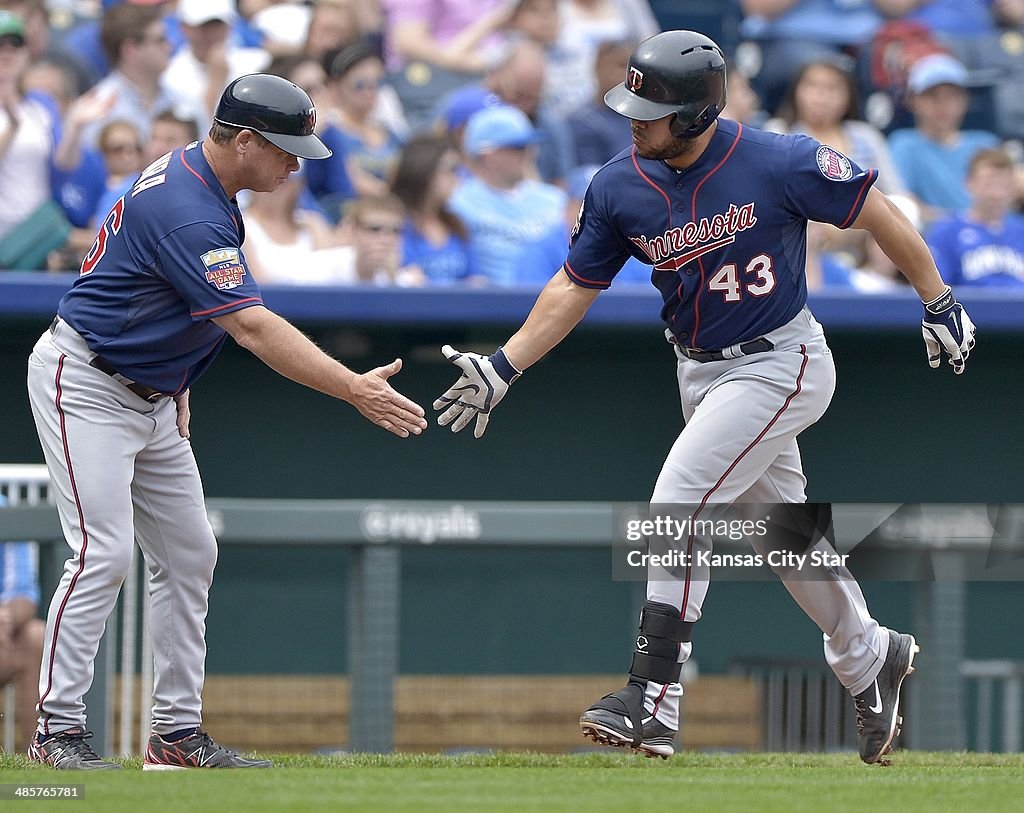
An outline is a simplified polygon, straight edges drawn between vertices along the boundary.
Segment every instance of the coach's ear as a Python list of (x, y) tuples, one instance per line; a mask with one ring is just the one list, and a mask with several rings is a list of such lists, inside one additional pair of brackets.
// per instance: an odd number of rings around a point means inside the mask
[(234, 143), (236, 151), (240, 155), (246, 152), (255, 145), (258, 139), (257, 135), (252, 130), (246, 129), (242, 129), (236, 135), (234, 139)]

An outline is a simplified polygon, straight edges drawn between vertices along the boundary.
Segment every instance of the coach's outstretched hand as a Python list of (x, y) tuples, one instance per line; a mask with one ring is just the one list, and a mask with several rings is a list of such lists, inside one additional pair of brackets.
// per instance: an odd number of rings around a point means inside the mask
[(925, 315), (922, 324), (922, 331), (928, 356), (929, 365), (933, 368), (939, 368), (943, 350), (949, 355), (949, 361), (957, 375), (964, 373), (966, 361), (975, 345), (975, 327), (972, 321), (960, 303), (956, 301), (951, 288), (947, 286), (943, 294), (930, 302), (924, 303)]
[(459, 353), (448, 344), (440, 349), (446, 359), (459, 368), (462, 374), (455, 384), (433, 403), (434, 410), (444, 410), (438, 418), (439, 425), (446, 426), (450, 424), (453, 432), (460, 432), (476, 416), (474, 436), (480, 439), (486, 430), (490, 412), (501, 400), (510, 386), (521, 374), (508, 359), (501, 348), (490, 356), (471, 353)]
[(379, 367), (357, 376), (353, 381), (351, 402), (363, 416), (376, 425), (400, 437), (407, 437), (411, 434), (419, 435), (426, 427), (425, 412), (419, 405), (394, 390), (388, 382), (389, 378), (399, 372), (403, 366), (400, 358), (389, 364)]

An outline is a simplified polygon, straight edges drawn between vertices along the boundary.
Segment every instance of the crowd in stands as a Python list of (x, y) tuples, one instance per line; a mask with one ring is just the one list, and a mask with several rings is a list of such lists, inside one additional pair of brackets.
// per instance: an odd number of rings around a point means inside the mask
[[(206, 134), (223, 87), (239, 75), (263, 70), (288, 78), (308, 91), (318, 109), (317, 128), (333, 157), (308, 163), (275, 193), (244, 195), (246, 261), (259, 281), (282, 284), (540, 286), (560, 265), (589, 180), (600, 166), (631, 145), (629, 122), (603, 105), (603, 93), (621, 81), (634, 45), (660, 30), (665, 0), (118, 0), (0, 0), (0, 269), (75, 271), (112, 206), (151, 161)], [(878, 185), (927, 237), (944, 278), (959, 285), (1024, 285), (1024, 174), (1021, 159), (1024, 149), (1024, 0), (731, 0), (737, 37), (721, 40), (730, 61), (727, 116), (751, 127), (808, 135), (879, 171)], [(884, 292), (903, 283), (890, 262), (865, 234), (813, 223), (808, 233), (808, 285)], [(615, 285), (650, 284), (650, 268), (630, 259)], [(673, 6), (671, 20), (677, 27), (686, 13)]]

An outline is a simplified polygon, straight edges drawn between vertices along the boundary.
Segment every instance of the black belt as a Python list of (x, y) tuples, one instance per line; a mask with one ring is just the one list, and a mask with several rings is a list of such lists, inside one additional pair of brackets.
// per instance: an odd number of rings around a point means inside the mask
[[(724, 360), (735, 357), (727, 354), (722, 350), (699, 350), (682, 346), (677, 344), (679, 351), (689, 359), (701, 362)], [(774, 350), (774, 344), (766, 338), (762, 337), (739, 345), (738, 350), (739, 355), (744, 356)]]
[[(93, 367), (112, 377), (132, 392), (148, 402), (154, 402), (165, 396), (165, 393), (133, 381), (120, 374), (109, 362), (97, 355), (88, 363)], [(54, 333), (60, 316), (54, 318), (49, 328), (50, 332)]]

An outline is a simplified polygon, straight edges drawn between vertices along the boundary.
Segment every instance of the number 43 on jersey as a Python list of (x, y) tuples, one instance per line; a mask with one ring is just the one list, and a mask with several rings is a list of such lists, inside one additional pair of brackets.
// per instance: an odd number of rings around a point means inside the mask
[(740, 273), (736, 264), (732, 263), (724, 265), (717, 270), (708, 282), (709, 290), (722, 293), (725, 302), (732, 303), (741, 301), (745, 292), (750, 295), (757, 297), (769, 294), (775, 287), (776, 279), (772, 269), (772, 258), (764, 253), (754, 257)]

